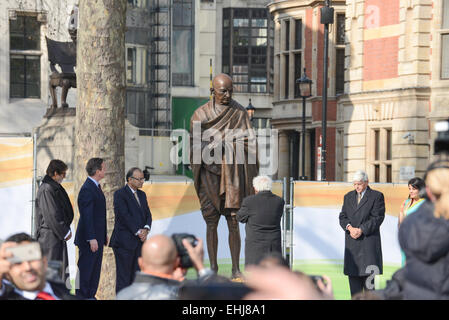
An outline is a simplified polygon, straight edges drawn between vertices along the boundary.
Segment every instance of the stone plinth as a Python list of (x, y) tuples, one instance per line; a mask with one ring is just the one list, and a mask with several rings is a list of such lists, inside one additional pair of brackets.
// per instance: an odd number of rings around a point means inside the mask
[(76, 108), (59, 108), (55, 109), (49, 108), (40, 125), (32, 131), (37, 134), (37, 170), (36, 174), (43, 177), (50, 161), (53, 159), (59, 159), (63, 161), (67, 164), (68, 168), (66, 179), (68, 181), (73, 181), (74, 144), (75, 132), (76, 112)]

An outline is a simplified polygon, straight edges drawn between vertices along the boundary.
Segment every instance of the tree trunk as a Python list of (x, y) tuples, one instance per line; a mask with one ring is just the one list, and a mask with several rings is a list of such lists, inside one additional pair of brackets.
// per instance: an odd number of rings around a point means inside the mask
[[(107, 208), (107, 219), (108, 237), (110, 238), (114, 224), (113, 193), (124, 184), (124, 128), (125, 94), (125, 50), (126, 0), (104, 0), (100, 1), (80, 0), (79, 7), (79, 22), (77, 50), (77, 71), (78, 103), (76, 116), (75, 137), (75, 163), (74, 167), (75, 181), (74, 193), (76, 203), (79, 191), (87, 176), (85, 166), (88, 160), (93, 157), (99, 157), (104, 159), (106, 164), (106, 177), (100, 182), (106, 198)], [(115, 299), (115, 262), (112, 250), (106, 246), (104, 250), (100, 283), (97, 293), (97, 299)], [(76, 204), (76, 211), (76, 226), (80, 215)]]

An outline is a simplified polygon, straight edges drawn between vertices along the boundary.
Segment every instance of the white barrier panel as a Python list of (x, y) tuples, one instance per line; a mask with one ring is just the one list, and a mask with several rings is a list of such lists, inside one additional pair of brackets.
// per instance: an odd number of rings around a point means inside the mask
[[(294, 220), (293, 259), (302, 261), (307, 260), (334, 260), (342, 263), (344, 257), (345, 237), (344, 232), (339, 223), (339, 215), (341, 208), (330, 208), (294, 207)], [(401, 264), (401, 259), (400, 249), (397, 236), (397, 218), (392, 216), (386, 215), (384, 220), (380, 228), (383, 259), (384, 264)]]
[(23, 232), (30, 234), (31, 232), (31, 226), (32, 186), (31, 183), (10, 187), (0, 188), (0, 239), (4, 240), (13, 234)]
[(20, 232), (31, 233), (32, 191), (33, 147), (33, 142), (32, 138), (26, 137), (0, 137), (0, 239), (4, 240), (13, 234)]

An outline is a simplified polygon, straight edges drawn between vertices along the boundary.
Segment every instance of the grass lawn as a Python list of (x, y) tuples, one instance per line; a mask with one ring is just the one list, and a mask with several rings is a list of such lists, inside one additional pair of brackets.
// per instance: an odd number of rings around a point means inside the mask
[[(343, 264), (329, 261), (322, 261), (314, 263), (295, 262), (293, 270), (302, 272), (309, 275), (322, 275), (324, 274), (330, 277), (332, 281), (335, 300), (347, 300), (351, 299), (348, 278), (343, 273)], [(383, 275), (377, 276), (375, 281), (376, 289), (383, 289), (386, 285), (386, 281), (390, 279), (394, 272), (400, 268), (400, 266), (396, 266), (384, 265)], [(230, 259), (218, 259), (219, 267), (218, 274), (222, 276), (230, 278), (232, 271), (232, 267)], [(190, 268), (186, 276), (187, 279), (196, 279), (196, 273), (194, 269)], [(209, 267), (209, 261), (205, 258), (205, 266)], [(244, 264), (240, 264), (241, 271), (244, 272)], [(72, 287), (73, 288), (75, 280), (71, 278)], [(72, 289), (70, 293), (75, 294), (75, 290)]]
[[(333, 287), (334, 295), (336, 300), (347, 300), (351, 299), (348, 278), (343, 273), (343, 263), (328, 262), (322, 261), (321, 262), (311, 263), (307, 263), (295, 262), (293, 269), (309, 275), (321, 275), (325, 274), (331, 278)], [(401, 267), (397, 266), (384, 265), (383, 275), (377, 276), (375, 281), (376, 289), (381, 289), (385, 288), (387, 280), (391, 279), (393, 273)], [(229, 259), (218, 259), (219, 267), (218, 274), (227, 277), (231, 277), (231, 271), (232, 267)], [(187, 279), (196, 279), (196, 274), (194, 269), (190, 269), (187, 274)], [(205, 266), (209, 267), (209, 262), (205, 258)], [(241, 271), (244, 272), (244, 264), (240, 264)]]

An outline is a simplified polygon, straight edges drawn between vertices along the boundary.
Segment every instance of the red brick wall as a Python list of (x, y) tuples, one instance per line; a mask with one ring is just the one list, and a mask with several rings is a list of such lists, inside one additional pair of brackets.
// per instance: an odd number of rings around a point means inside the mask
[[(313, 79), (316, 84), (316, 95), (321, 97), (323, 92), (323, 79), (324, 35), (324, 26), (320, 22), (320, 14), (314, 16), (312, 8), (306, 11), (306, 40), (305, 63), (309, 75), (312, 75), (312, 49), (313, 45), (312, 40), (312, 29), (313, 19), (317, 19), (318, 24), (317, 43), (317, 59), (316, 63), (317, 71), (317, 79)], [(326, 176), (328, 181), (332, 181), (335, 180), (335, 137), (336, 129), (328, 126), (326, 131), (327, 137), (327, 153)], [(335, 121), (337, 114), (337, 104), (335, 100), (329, 100), (329, 86), (328, 89), (327, 118), (328, 121)], [(312, 103), (312, 120), (313, 122), (322, 120), (322, 100), (317, 100)], [(315, 142), (317, 148), (319, 145), (319, 140), (321, 132), (321, 124), (320, 127), (316, 129)], [(329, 69), (333, 67), (332, 65), (328, 65)], [(328, 87), (330, 82), (328, 78)], [(315, 149), (315, 155), (317, 150)]]
[(370, 40), (364, 42), (363, 75), (364, 81), (394, 78), (398, 76), (398, 43), (399, 37), (392, 37), (388, 38), (382, 38)]
[(304, 58), (307, 75), (308, 75), (310, 79), (312, 75), (312, 40), (313, 34), (312, 30), (313, 22), (313, 9), (308, 9), (306, 12), (305, 22), (303, 22), (304, 33), (305, 35), (305, 43)]
[[(366, 81), (394, 78), (398, 76), (398, 36), (394, 37), (388, 37), (368, 40), (364, 41), (364, 57), (363, 80)], [(365, 0), (365, 29), (370, 29), (399, 24), (399, 18), (400, 0)]]
[[(337, 104), (336, 100), (329, 100), (328, 98), (327, 105), (327, 120), (330, 121), (336, 121), (337, 108)], [(322, 100), (317, 100), (319, 101), (314, 101), (312, 104), (312, 121), (321, 121), (322, 117)]]
[(365, 0), (365, 28), (367, 29), (380, 27), (390, 25), (399, 24), (399, 18), (400, 0)]

